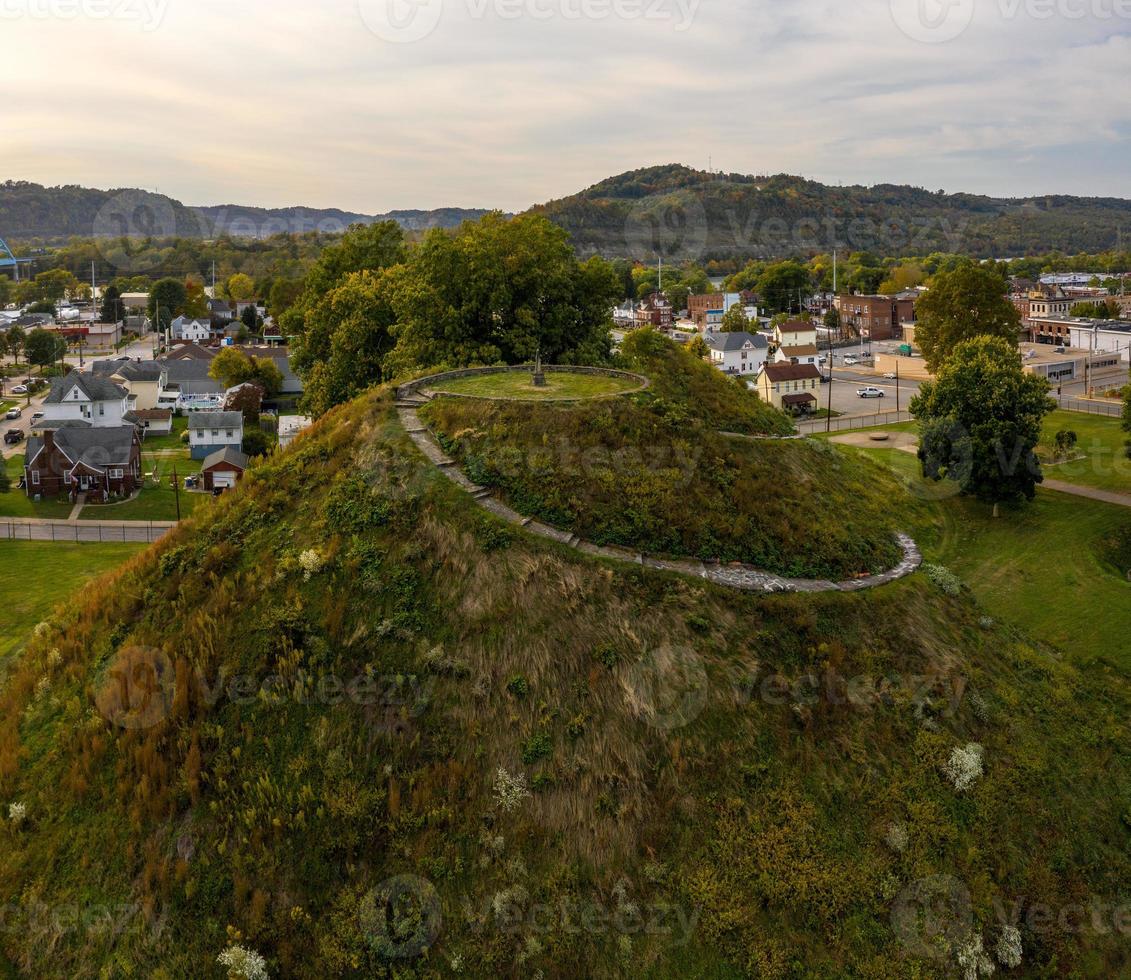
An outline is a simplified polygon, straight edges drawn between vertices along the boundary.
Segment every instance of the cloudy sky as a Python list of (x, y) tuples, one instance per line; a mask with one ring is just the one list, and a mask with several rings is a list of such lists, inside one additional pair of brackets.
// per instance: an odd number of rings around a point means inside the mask
[(480, 206), (518, 210), (635, 167), (671, 162), (749, 173), (798, 173), (830, 183), (896, 183), (1005, 195), (1068, 193), (1131, 196), (1131, 0), (975, 0), (932, 0), (318, 0), (0, 0), (5, 90), (0, 109), (0, 177), (104, 187), (138, 186), (161, 191), (190, 204), (304, 205), (373, 212), (403, 207)]

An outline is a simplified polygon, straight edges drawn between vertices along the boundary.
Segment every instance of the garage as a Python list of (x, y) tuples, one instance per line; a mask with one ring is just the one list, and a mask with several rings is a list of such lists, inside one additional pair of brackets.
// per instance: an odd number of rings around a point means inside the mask
[(222, 491), (234, 488), (243, 475), (249, 463), (249, 458), (243, 453), (233, 447), (224, 447), (207, 456), (203, 461), (201, 473), (204, 489), (209, 492)]

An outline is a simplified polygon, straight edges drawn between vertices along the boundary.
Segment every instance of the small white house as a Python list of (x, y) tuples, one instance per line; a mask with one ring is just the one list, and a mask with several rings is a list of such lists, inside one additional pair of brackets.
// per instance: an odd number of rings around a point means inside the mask
[(123, 419), (129, 408), (127, 390), (114, 382), (87, 372), (71, 371), (67, 376), (51, 378), (51, 388), (42, 405), (43, 418), (36, 423), (36, 427), (57, 427), (65, 423), (75, 423), (97, 428), (115, 428), (124, 425)]
[(768, 357), (768, 342), (765, 337), (742, 331), (709, 333), (704, 335), (704, 341), (709, 349), (712, 364), (726, 374), (755, 377), (759, 372)]
[(815, 323), (799, 320), (791, 320), (774, 327), (775, 343), (780, 347), (799, 347), (811, 345), (815, 346), (817, 342), (817, 328)]
[(243, 439), (243, 417), (241, 412), (206, 411), (189, 413), (187, 427), (189, 435), (190, 456), (194, 459), (204, 459), (218, 450), (229, 448), (240, 449)]
[(173, 340), (177, 340), (195, 343), (208, 340), (211, 334), (211, 324), (209, 318), (191, 319), (180, 315), (170, 323), (170, 333)]
[(813, 344), (794, 346), (781, 346), (776, 349), (774, 359), (775, 363), (809, 364), (817, 366), (820, 362), (820, 355), (817, 347)]

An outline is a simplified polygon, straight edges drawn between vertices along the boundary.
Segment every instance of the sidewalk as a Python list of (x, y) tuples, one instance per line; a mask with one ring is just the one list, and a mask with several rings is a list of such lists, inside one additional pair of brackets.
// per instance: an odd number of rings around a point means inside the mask
[(69, 519), (15, 518), (0, 518), (0, 540), (21, 540), (55, 542), (128, 542), (151, 543), (161, 538), (177, 524), (173, 521), (84, 521)]
[(1123, 507), (1131, 507), (1131, 494), (1125, 494), (1088, 487), (1056, 480), (1045, 479), (1041, 486), (1055, 491), (1078, 496)]

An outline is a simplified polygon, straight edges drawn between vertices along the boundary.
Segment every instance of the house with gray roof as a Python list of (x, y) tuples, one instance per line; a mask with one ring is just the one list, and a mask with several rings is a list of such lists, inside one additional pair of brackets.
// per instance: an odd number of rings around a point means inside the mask
[(243, 438), (243, 414), (237, 411), (201, 411), (188, 414), (189, 445), (191, 458), (202, 460), (219, 450), (227, 448), (241, 449)]
[(108, 378), (88, 372), (72, 371), (65, 376), (51, 379), (51, 388), (42, 406), (43, 418), (36, 423), (38, 428), (49, 428), (71, 423), (94, 428), (113, 428), (122, 426), (124, 417), (129, 408), (127, 389)]
[(729, 375), (756, 377), (767, 359), (769, 344), (766, 337), (744, 331), (716, 332), (705, 334), (703, 339), (709, 349), (711, 363), (720, 370)]
[(141, 482), (140, 440), (137, 428), (128, 424), (115, 427), (85, 427), (69, 424), (57, 429), (48, 429), (32, 436), (27, 442), (24, 470), (27, 496), (55, 497), (65, 493), (72, 499), (84, 492), (89, 499), (106, 500), (113, 496), (130, 496)]

